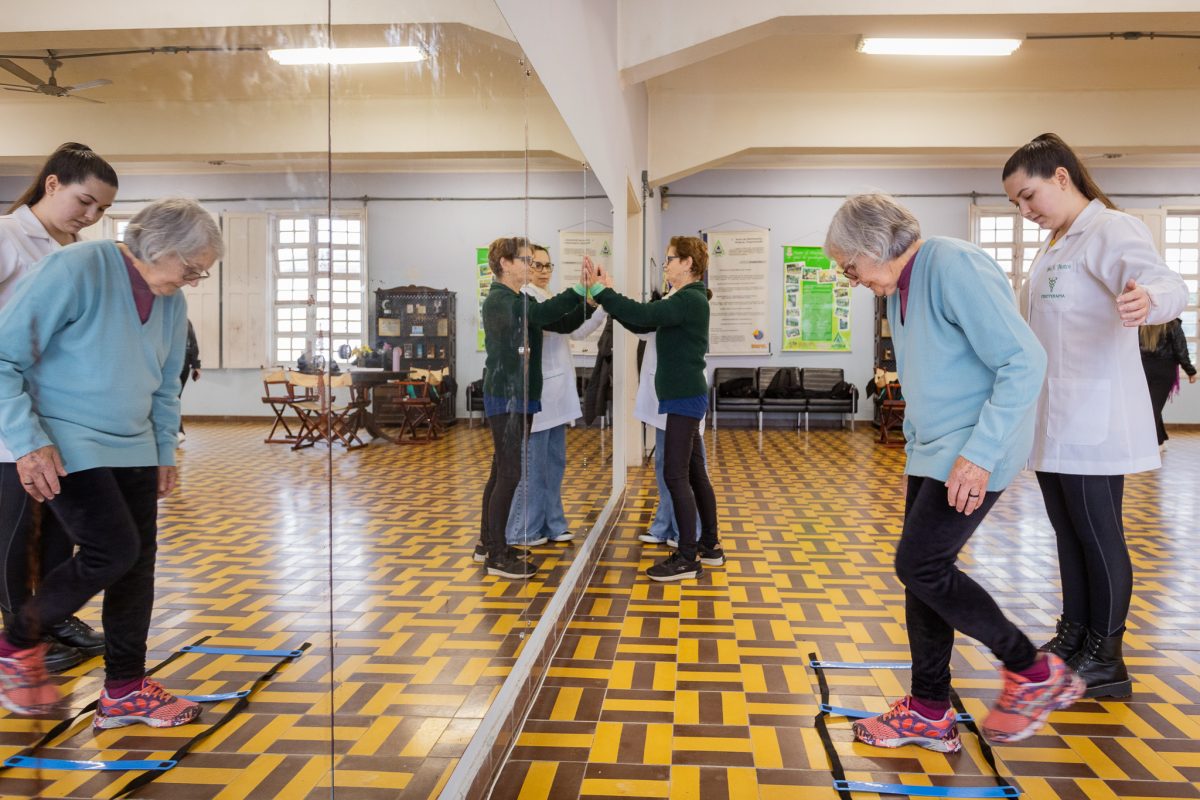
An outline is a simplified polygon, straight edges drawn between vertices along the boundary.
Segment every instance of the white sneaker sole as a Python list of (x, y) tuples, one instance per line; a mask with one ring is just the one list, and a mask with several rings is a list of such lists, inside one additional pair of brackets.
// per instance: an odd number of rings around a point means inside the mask
[(882, 740), (872, 743), (868, 743), (858, 739), (860, 743), (872, 746), (894, 749), (910, 745), (916, 745), (928, 750), (945, 753), (956, 753), (962, 749), (961, 741), (956, 739), (952, 745), (945, 740), (922, 737), (905, 737), (907, 738)]
[(670, 582), (693, 579), (698, 579), (702, 573), (698, 571), (692, 572), (680, 573), (675, 575), (665, 576), (658, 576), (652, 575), (647, 572), (647, 576), (652, 580), (659, 582)]
[(177, 722), (138, 715), (130, 715), (115, 717), (93, 717), (93, 729), (112, 729), (139, 724), (157, 728), (177, 727), (192, 723), (199, 719), (200, 715), (198, 712), (195, 716), (181, 722)]
[(548, 537), (550, 542), (559, 543), (567, 542), (572, 540), (576, 537), (574, 533), (569, 531), (560, 534)]
[(499, 568), (493, 567), (487, 567), (487, 575), (492, 576), (501, 577), (512, 580), (520, 580), (532, 578), (536, 573), (536, 571), (528, 573), (507, 572)]
[(700, 557), (699, 560), (702, 564), (709, 566), (723, 566), (726, 562), (725, 556), (723, 556), (719, 558), (708, 558)]

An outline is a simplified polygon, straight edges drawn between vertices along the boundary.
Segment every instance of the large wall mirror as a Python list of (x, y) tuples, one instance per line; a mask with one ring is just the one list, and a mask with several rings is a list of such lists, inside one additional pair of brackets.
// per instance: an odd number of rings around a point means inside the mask
[[(608, 266), (613, 254), (611, 206), (530, 64), (490, 1), (376, 7), (336, 0), (329, 5), (243, 9), (225, 1), (171, 17), (150, 2), (72, 26), (70, 14), (31, 11), (0, 38), (0, 103), (10, 124), (0, 136), (0, 200), (16, 200), (56, 145), (79, 141), (107, 159), (120, 177), (115, 202), (80, 238), (121, 240), (132, 216), (164, 196), (195, 198), (220, 226), (225, 253), (206, 279), (183, 288), (200, 355), (183, 391), (178, 488), (158, 505), (157, 582), (146, 661), (169, 691), (194, 696), (253, 691), (244, 706), (236, 698), (208, 700), (199, 722), (162, 732), (138, 726), (91, 733), (87, 715), (34, 750), (52, 723), (8, 715), (1, 755), (101, 761), (171, 759), (182, 744), (228, 714), (228, 722), (130, 797), (178, 791), (214, 798), (236, 781), (253, 796), (436, 796), (444, 790), (612, 491), (612, 373), (602, 318), (573, 290), (585, 255)], [(538, 397), (526, 362), (552, 350), (540, 366), (542, 386), (558, 392), (556, 425), (522, 427), (501, 441), (503, 457), (520, 469), (505, 536), (538, 570), (518, 577), (493, 575), (479, 553), (482, 501), (496, 449), (492, 401), (527, 410)], [(500, 237), (519, 237), (509, 309), (547, 323), (513, 339), (517, 373), (488, 398), (483, 304), (495, 282), (488, 247)], [(71, 772), (28, 761), (0, 773), (0, 794), (47, 797), (108, 797), (144, 781), (145, 770)], [(103, 659), (92, 656), (53, 678), (75, 715), (104, 688)], [(408, 62), (342, 63), (357, 48), (408, 48)], [(77, 612), (82, 621), (103, 629), (99, 597)], [(568, 290), (554, 320), (536, 309)], [(128, 354), (96, 352), (117, 371)], [(512, 717), (495, 742), (516, 733)]]

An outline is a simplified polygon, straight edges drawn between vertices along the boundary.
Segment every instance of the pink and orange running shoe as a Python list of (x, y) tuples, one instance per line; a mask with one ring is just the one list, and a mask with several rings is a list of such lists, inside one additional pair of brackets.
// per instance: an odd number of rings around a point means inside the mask
[(197, 703), (174, 696), (156, 681), (147, 678), (140, 689), (120, 698), (112, 699), (105, 690), (99, 699), (92, 727), (97, 730), (115, 728), (139, 723), (155, 727), (174, 727), (189, 723), (198, 718), (202, 707)]
[(928, 719), (911, 708), (911, 698), (907, 696), (894, 702), (888, 711), (876, 716), (856, 721), (853, 726), (853, 732), (857, 740), (869, 745), (888, 748), (895, 748), (912, 744), (934, 751), (946, 753), (960, 752), (962, 746), (957, 729), (957, 715), (952, 707), (938, 720)]
[(1016, 673), (1001, 669), (1004, 684), (1001, 694), (982, 723), (982, 733), (993, 745), (1019, 742), (1032, 736), (1041, 729), (1052, 712), (1069, 707), (1083, 696), (1086, 689), (1086, 682), (1066, 665), (1062, 659), (1052, 653), (1046, 653), (1050, 674), (1046, 681), (1035, 683)]
[(48, 648), (47, 643), (40, 643), (34, 647), (16, 652), (12, 656), (0, 658), (0, 705), (16, 714), (25, 715), (40, 714), (52, 709), (61, 699), (55, 684), (51, 683), (45, 667), (44, 658)]

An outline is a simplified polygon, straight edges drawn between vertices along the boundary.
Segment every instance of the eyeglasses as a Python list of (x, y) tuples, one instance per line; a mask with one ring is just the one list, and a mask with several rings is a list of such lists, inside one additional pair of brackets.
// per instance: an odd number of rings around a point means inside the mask
[(851, 280), (858, 281), (859, 279), (855, 260), (851, 260), (848, 264), (840, 264), (838, 265), (845, 276)]
[(675, 255), (667, 255), (664, 262), (664, 266), (669, 263), (673, 260), (681, 260), (683, 256)]
[(183, 279), (187, 281), (203, 280), (210, 277), (210, 271), (198, 269), (192, 265), (181, 255), (177, 254), (180, 262), (184, 266)]
[(520, 261), (524, 263), (528, 266), (534, 263), (532, 257), (528, 255), (518, 255), (512, 260), (516, 261)]
[(542, 272), (549, 272), (553, 271), (554, 265), (552, 262), (544, 262), (533, 260), (530, 265), (535, 271)]

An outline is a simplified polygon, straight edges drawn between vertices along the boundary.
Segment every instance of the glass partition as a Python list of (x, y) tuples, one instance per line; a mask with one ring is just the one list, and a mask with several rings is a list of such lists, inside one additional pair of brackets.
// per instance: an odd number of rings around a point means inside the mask
[[(230, 4), (173, 15), (116, 10), (106, 29), (73, 30), (48, 11), (30, 10), (0, 37), (1, 106), (14, 125), (0, 152), (0, 196), (16, 199), (57, 144), (82, 141), (111, 162), (121, 183), (113, 206), (80, 237), (122, 240), (131, 217), (155, 200), (178, 195), (198, 200), (220, 225), (225, 254), (206, 278), (182, 289), (201, 356), (181, 395), (186, 431), (176, 452), (181, 485), (159, 504), (157, 569), (147, 665), (172, 693), (209, 696), (199, 722), (166, 733), (135, 726), (91, 734), (83, 720), (34, 749), (49, 725), (12, 717), (3, 754), (96, 760), (169, 759), (181, 745), (228, 715), (219, 732), (197, 739), (173, 771), (61, 772), (45, 767), (11, 769), (0, 776), (5, 795), (53, 797), (108, 796), (146, 778), (187, 786), (189, 796), (217, 797), (234, 769), (263, 796), (379, 792), (436, 797), (485, 716), (612, 489), (611, 356), (602, 356), (604, 324), (575, 287), (585, 255), (609, 268), (613, 254), (611, 207), (531, 65), (491, 3), (452, 2), (414, 13), (337, 0), (322, 12), (291, 11), (248, 25)], [(506, 469), (519, 465), (504, 536), (538, 569), (525, 574), (481, 551), (484, 500), (498, 441)], [(54, 677), (73, 715), (97, 697), (104, 681), (103, 659), (92, 657)], [(360, 48), (404, 48), (401, 61), (349, 64)], [(512, 329), (485, 324), (485, 300), (498, 293)], [(85, 622), (102, 629), (99, 597), (77, 612)], [(509, 337), (488, 362), (485, 328)], [(502, 380), (483, 381), (486, 362), (506, 371)], [(488, 248), (508, 236), (517, 249), (495, 251)], [(126, 354), (96, 354), (119, 368)], [(516, 429), (495, 437), (497, 419)], [(251, 691), (245, 703), (222, 695)]]

